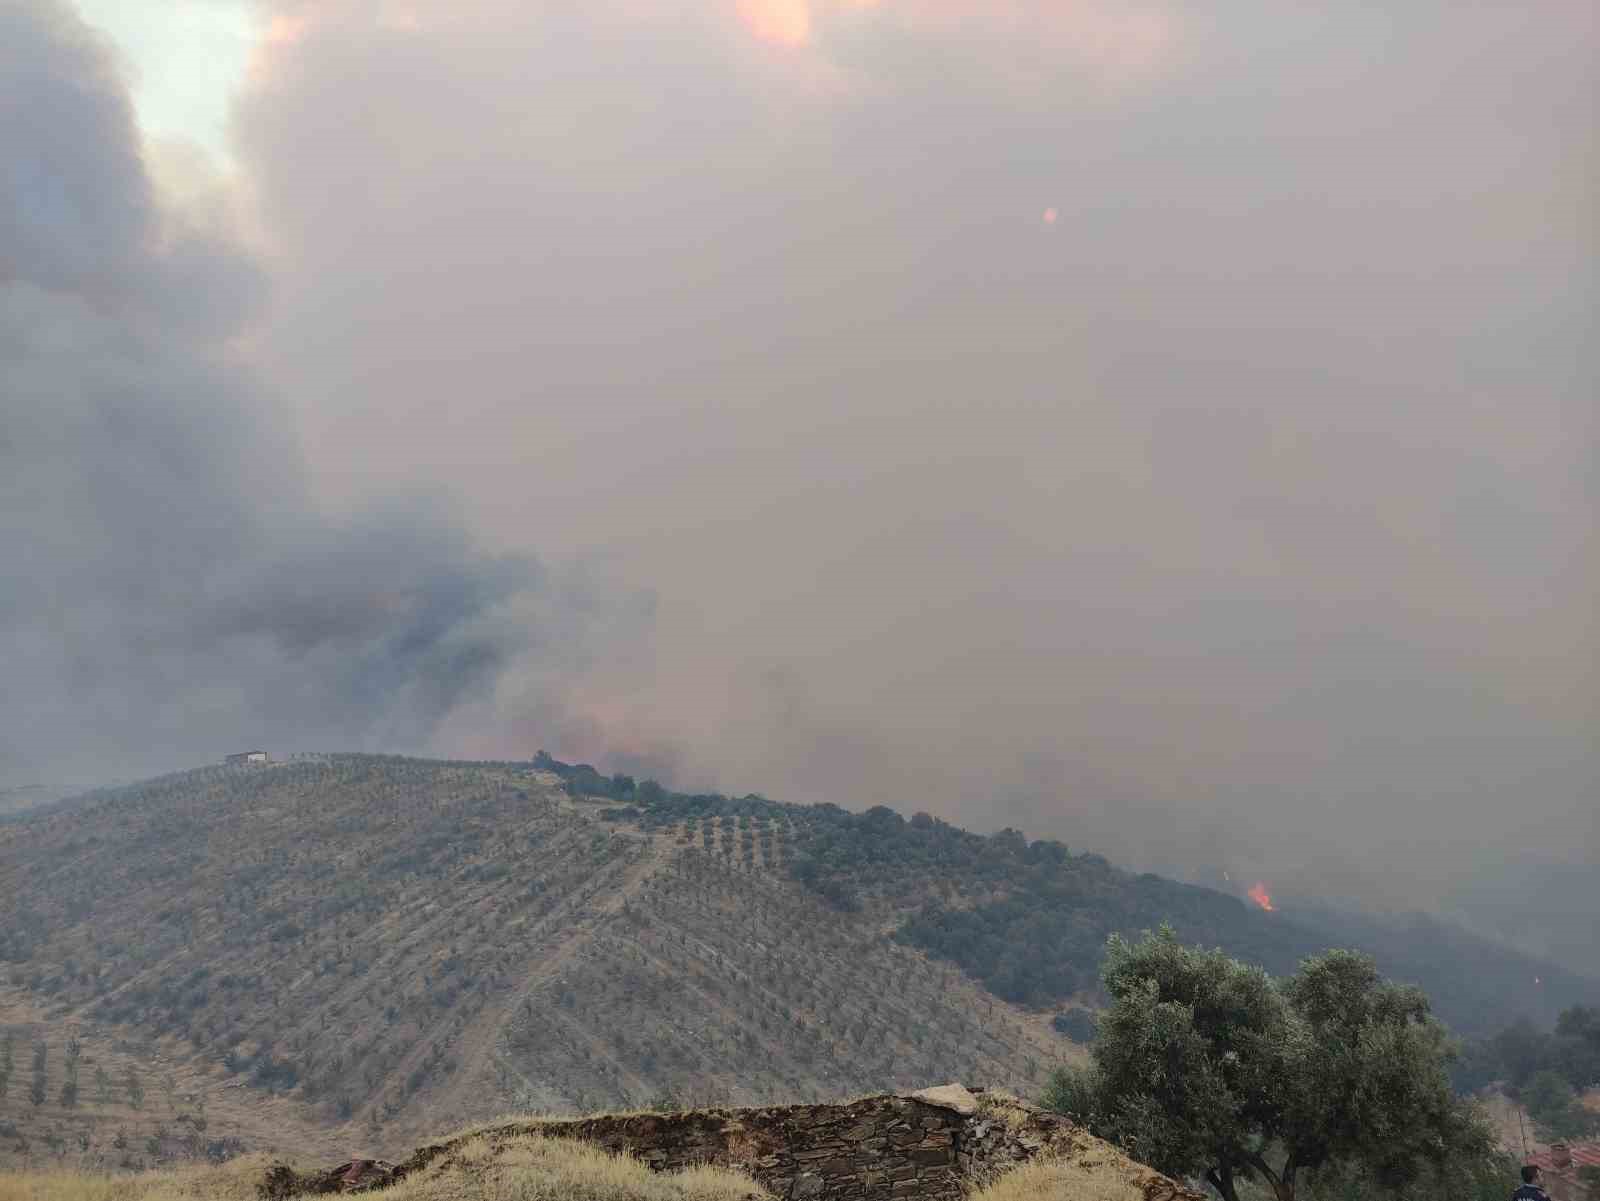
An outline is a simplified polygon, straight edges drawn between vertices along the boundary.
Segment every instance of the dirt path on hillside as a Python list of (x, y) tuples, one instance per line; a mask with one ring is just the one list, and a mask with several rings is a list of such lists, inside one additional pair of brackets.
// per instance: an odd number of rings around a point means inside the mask
[[(430, 1089), (412, 1099), (384, 1135), (384, 1141), (438, 1132), (440, 1125), (474, 1116), (484, 1116), (484, 1101), (500, 1096), (495, 1069), (496, 1053), (508, 1021), (534, 993), (557, 977), (575, 953), (589, 943), (599, 928), (639, 894), (646, 882), (676, 857), (680, 850), (666, 838), (650, 839), (645, 851), (616, 874), (605, 876), (600, 893), (572, 906), (562, 906), (540, 922), (542, 939), (534, 948), (525, 974), (511, 990), (502, 993), (469, 1023), (452, 1045), (459, 1066), (442, 1088)], [(427, 1048), (420, 1046), (390, 1074), (399, 1080), (426, 1056)], [(597, 1054), (606, 1050), (595, 1042)]]

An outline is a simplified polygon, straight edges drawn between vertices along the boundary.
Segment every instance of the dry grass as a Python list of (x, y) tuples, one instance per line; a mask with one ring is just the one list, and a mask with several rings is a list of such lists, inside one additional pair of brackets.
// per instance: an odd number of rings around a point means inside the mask
[(969, 1195), (969, 1201), (1147, 1201), (1142, 1180), (1149, 1175), (1119, 1156), (1108, 1156), (1096, 1162), (1085, 1157), (1041, 1160), (1010, 1171)]
[[(571, 1111), (543, 1111), (513, 1110), (451, 1129), (446, 1134), (427, 1139), (428, 1144), (445, 1145), (476, 1136), (497, 1138), (509, 1131), (556, 1123), (572, 1123), (598, 1119), (620, 1119), (714, 1113), (732, 1113), (747, 1106), (741, 1103), (685, 1105), (668, 1109), (645, 1107), (625, 1107)], [(886, 1096), (882, 1090), (844, 1094), (825, 1101), (828, 1106), (845, 1106)], [(799, 1101), (768, 1102), (774, 1108), (793, 1106), (804, 1107), (810, 1103)], [(1017, 1103), (1015, 1097), (1008, 1093), (1002, 1093), (1011, 1103)]]
[(1030, 1119), (1038, 1112), (1014, 1094), (1004, 1089), (988, 1088), (977, 1096), (978, 1109), (983, 1116), (1001, 1122), (1014, 1131), (1026, 1130)]
[[(617, 1119), (645, 1116), (658, 1116), (664, 1111), (644, 1108), (591, 1109), (576, 1113), (560, 1113), (540, 1111), (510, 1111), (448, 1130), (445, 1134), (429, 1138), (426, 1143), (432, 1145), (446, 1145), (479, 1136), (498, 1138), (508, 1132), (515, 1132), (518, 1128), (529, 1129), (547, 1123), (562, 1123), (604, 1118)], [(701, 1110), (686, 1108), (670, 1111), (675, 1114), (697, 1112)]]
[[(381, 1194), (385, 1201), (770, 1201), (770, 1195), (744, 1174), (708, 1166), (657, 1175), (635, 1159), (574, 1142), (521, 1135), (495, 1143), (478, 1137)], [(56, 1171), (0, 1175), (0, 1201), (253, 1201), (268, 1162), (262, 1157), (249, 1157), (218, 1168), (199, 1168), (119, 1176)]]
[(0, 1175), (0, 1201), (256, 1201), (256, 1186), (268, 1166), (267, 1158), (253, 1156), (240, 1159), (221, 1167), (198, 1167), (134, 1174), (105, 1174), (61, 1169)]
[(384, 1193), (385, 1201), (740, 1201), (770, 1197), (754, 1180), (741, 1173), (721, 1168), (701, 1167), (656, 1174), (631, 1156), (612, 1154), (589, 1144), (522, 1134), (497, 1142), (475, 1137)]

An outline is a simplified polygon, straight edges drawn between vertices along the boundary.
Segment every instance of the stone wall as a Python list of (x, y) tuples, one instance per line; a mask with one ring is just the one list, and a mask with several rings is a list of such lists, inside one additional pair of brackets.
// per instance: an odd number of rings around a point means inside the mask
[[(1046, 1151), (1068, 1153), (1097, 1142), (1063, 1119), (1003, 1097), (985, 1098), (956, 1085), (900, 1096), (877, 1096), (846, 1103), (602, 1116), (568, 1120), (525, 1121), (476, 1129), (471, 1136), (491, 1143), (531, 1133), (590, 1142), (614, 1151), (627, 1151), (658, 1171), (706, 1163), (742, 1168), (784, 1201), (957, 1201), (973, 1181), (1002, 1171)], [(286, 1172), (262, 1190), (265, 1196), (367, 1190), (452, 1157), (464, 1138), (424, 1146), (399, 1165), (376, 1165), (364, 1160), (311, 1178)], [(1145, 1194), (1149, 1201), (1195, 1197), (1151, 1172)]]
[(575, 1138), (619, 1151), (628, 1150), (655, 1169), (670, 1169), (702, 1162), (742, 1167), (779, 1198), (812, 1201), (884, 1201), (907, 1197), (937, 1199), (961, 1197), (966, 1173), (985, 1162), (1012, 1153), (993, 1123), (976, 1123), (996, 1138), (973, 1137), (967, 1117), (952, 1109), (909, 1098), (884, 1096), (839, 1105), (797, 1106), (602, 1117), (540, 1124), (540, 1131), (552, 1137)]

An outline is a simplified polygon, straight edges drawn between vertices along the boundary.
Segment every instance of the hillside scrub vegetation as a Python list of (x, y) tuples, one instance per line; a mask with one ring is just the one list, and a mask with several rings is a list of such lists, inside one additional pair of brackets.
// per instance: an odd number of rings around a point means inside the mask
[(1091, 1068), (1057, 1072), (1044, 1100), (1167, 1175), (1204, 1179), (1227, 1201), (1240, 1201), (1244, 1182), (1263, 1184), (1277, 1201), (1307, 1197), (1324, 1174), (1330, 1187), (1364, 1181), (1386, 1192), (1442, 1183), (1466, 1196), (1462, 1179), (1491, 1163), (1493, 1142), (1481, 1115), (1452, 1091), (1448, 1076), (1451, 1047), (1421, 991), (1382, 980), (1369, 958), (1343, 950), (1308, 959), (1293, 976), (1280, 981), (1219, 951), (1184, 946), (1169, 927), (1136, 943), (1112, 937), (1102, 978), (1113, 1003), (1100, 1019)]
[(1581, 1139), (1600, 1131), (1600, 1114), (1588, 1108), (1564, 1077), (1555, 1071), (1546, 1069), (1537, 1073), (1518, 1094), (1540, 1137), (1550, 1142)]
[[(569, 795), (613, 801), (613, 813), (648, 829), (662, 824), (777, 823), (788, 833), (784, 868), (792, 878), (840, 910), (853, 911), (875, 902), (897, 914), (896, 939), (958, 966), (1000, 998), (1031, 1008), (1055, 1006), (1081, 992), (1095, 992), (1106, 938), (1171, 924), (1184, 941), (1216, 947), (1280, 975), (1331, 945), (1365, 947), (1387, 975), (1416, 984), (1439, 1001), (1442, 1017), (1460, 1033), (1482, 1035), (1528, 1011), (1552, 1021), (1558, 1007), (1600, 995), (1599, 985), (1418, 914), (1396, 924), (1323, 909), (1269, 913), (1215, 890), (1118, 868), (1092, 852), (1074, 853), (1056, 839), (1030, 840), (1012, 828), (981, 836), (921, 812), (907, 817), (881, 805), (857, 814), (832, 804), (790, 805), (760, 797), (678, 793), (624, 774), (606, 776), (589, 764), (566, 764), (541, 751), (534, 764), (560, 777)], [(1531, 995), (1523, 985), (1537, 974), (1544, 983)]]
[(1600, 1086), (1600, 1007), (1574, 1006), (1560, 1014), (1553, 1030), (1543, 1032), (1528, 1021), (1514, 1023), (1490, 1038), (1468, 1041), (1451, 1073), (1458, 1090), (1472, 1093), (1497, 1085), (1508, 1097), (1522, 1105), (1540, 1137), (1547, 1141), (1582, 1139), (1600, 1131), (1600, 1113), (1586, 1107), (1581, 1100), (1582, 1093)]

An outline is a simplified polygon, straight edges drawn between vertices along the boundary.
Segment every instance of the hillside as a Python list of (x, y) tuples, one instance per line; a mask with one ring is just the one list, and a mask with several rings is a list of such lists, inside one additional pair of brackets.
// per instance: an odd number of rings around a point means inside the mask
[(1469, 874), (1440, 901), (1445, 912), (1458, 915), (1462, 924), (1485, 935), (1565, 965), (1587, 976), (1600, 976), (1600, 939), (1596, 939), (1594, 914), (1600, 913), (1600, 862), (1574, 863), (1524, 855), (1509, 857), (1491, 869)]
[[(0, 1101), (0, 1147), (75, 1146), (107, 1163), (280, 1142), (391, 1151), (436, 1124), (471, 1121), (509, 1109), (550, 1111), (834, 1097), (956, 1078), (1035, 1091), (1055, 1062), (1080, 1052), (1050, 1027), (1053, 1013), (1091, 997), (1104, 935), (1172, 921), (1185, 938), (1217, 944), (1280, 972), (1329, 940), (1288, 913), (1264, 913), (1226, 895), (1120, 870), (1100, 858), (1007, 831), (984, 838), (921, 815), (782, 805), (756, 797), (687, 796), (543, 757), (531, 763), (452, 763), (340, 754), (259, 767), (210, 767), (70, 800), (0, 826), (0, 1034), (13, 1034), (14, 1065)], [(1402, 941), (1375, 948), (1387, 973), (1425, 985), (1450, 1021), (1501, 1026), (1529, 996), (1498, 984), (1529, 964), (1488, 944), (1466, 943), (1465, 960), (1415, 953)], [(1532, 999), (1558, 1007), (1583, 999), (1587, 983), (1540, 964), (1548, 989)], [(175, 1101), (131, 1107), (124, 1060), (145, 1083), (173, 1078)], [(70, 1039), (83, 1045), (76, 1097), (62, 1095)], [(46, 1046), (44, 1099), (28, 1097), (34, 1046)], [(110, 1087), (93, 1088), (90, 1055), (105, 1056)]]
[(1057, 840), (1029, 840), (1013, 829), (982, 837), (921, 813), (907, 818), (881, 805), (858, 815), (832, 805), (792, 806), (753, 797), (678, 794), (541, 756), (538, 762), (563, 778), (571, 795), (610, 797), (646, 829), (680, 820), (703, 830), (775, 822), (800, 831), (789, 867), (796, 878), (841, 911), (861, 907), (898, 916), (895, 939), (959, 966), (1000, 997), (1030, 1007), (1058, 1006), (1082, 990), (1094, 990), (1105, 937), (1171, 923), (1184, 941), (1216, 946), (1278, 974), (1291, 974), (1301, 959), (1332, 946), (1357, 947), (1372, 954), (1386, 976), (1424, 988), (1442, 1019), (1463, 1035), (1487, 1035), (1522, 1017), (1548, 1028), (1564, 1008), (1600, 999), (1600, 983), (1425, 915), (1379, 919), (1320, 906), (1286, 905), (1270, 912), (1213, 889), (1120, 869), (1092, 852), (1075, 853)]
[(0, 821), (52, 803), (62, 798), (64, 793), (60, 790), (41, 784), (0, 787)]
[(62, 1106), (54, 1076), (41, 1107), (25, 1099), (31, 1038), (45, 1031), (53, 1072), (69, 1030), (132, 1039), (193, 1074), (207, 1099), (241, 1088), (289, 1099), (302, 1124), (367, 1148), (393, 1148), (434, 1123), (470, 1120), (512, 1108), (573, 1111), (620, 1106), (834, 1096), (957, 1077), (1034, 1088), (1069, 1047), (1037, 1016), (995, 999), (960, 973), (888, 938), (881, 917), (841, 913), (789, 878), (794, 829), (771, 823), (748, 855), (736, 835), (674, 827), (644, 830), (567, 796), (554, 776), (515, 764), (454, 764), (345, 755), (260, 768), (207, 768), (78, 801), (0, 830), (1, 1021), (25, 1030), (0, 1115), (25, 1135), (58, 1128), (71, 1145), (86, 1131), (99, 1152), (107, 1130), (91, 1090)]
[[(292, 1097), (269, 1096), (239, 1080), (218, 1080), (208, 1063), (191, 1055), (188, 1047), (174, 1048), (87, 1023), (55, 1021), (31, 1005), (10, 1003), (0, 1013), (0, 1076), (4, 1076), (5, 1044), (11, 1043), (13, 1068), (0, 1097), (0, 1163), (84, 1161), (106, 1168), (136, 1169), (174, 1160), (226, 1160), (249, 1148), (269, 1153), (314, 1152), (332, 1157), (343, 1151), (342, 1141), (310, 1120)], [(45, 1048), (44, 1073), (36, 1077), (34, 1068), (39, 1047)], [(34, 1079), (42, 1080), (42, 1104), (33, 1104)], [(76, 1076), (77, 1099), (62, 1094)]]

